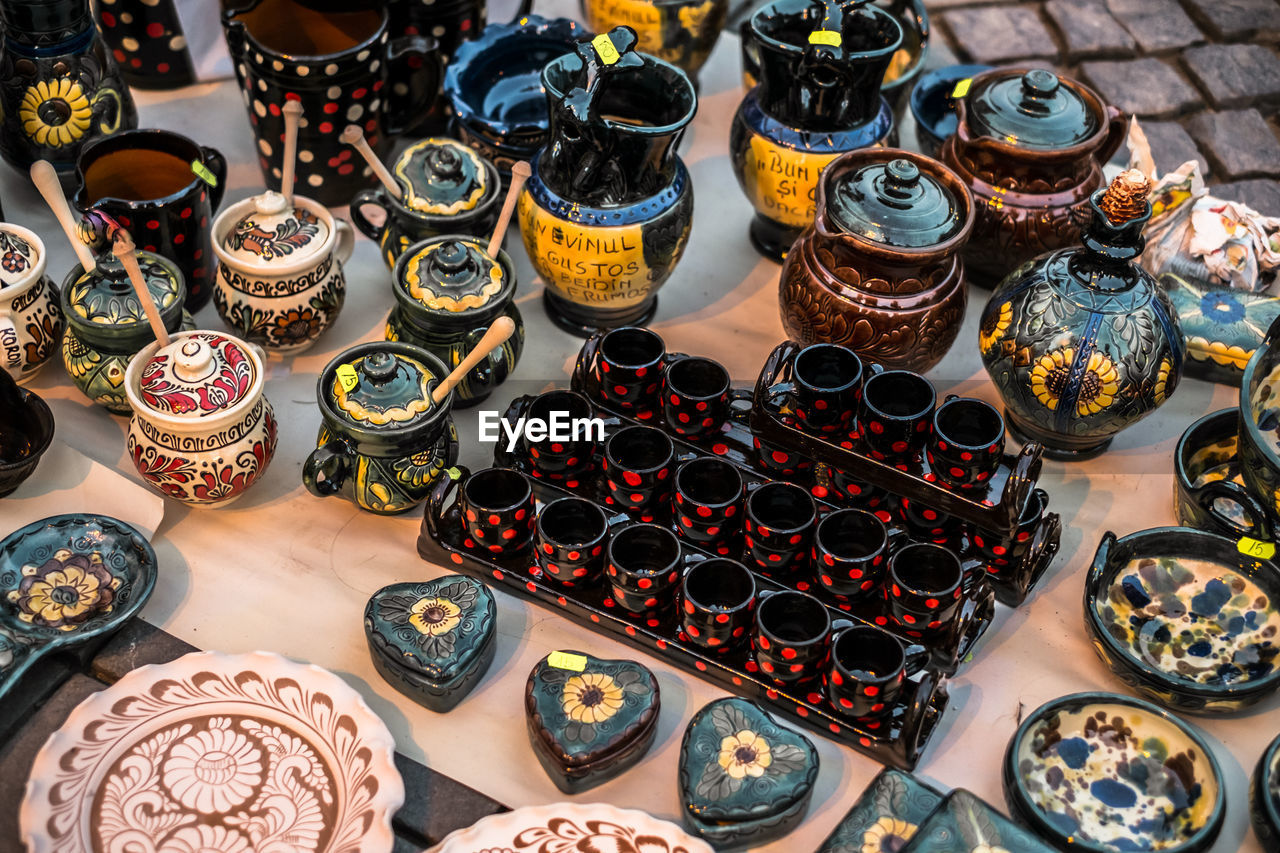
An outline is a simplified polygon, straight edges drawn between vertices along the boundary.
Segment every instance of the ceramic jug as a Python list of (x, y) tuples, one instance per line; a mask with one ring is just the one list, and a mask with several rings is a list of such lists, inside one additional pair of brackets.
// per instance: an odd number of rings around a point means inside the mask
[(815, 222), (800, 236), (783, 263), (779, 294), (783, 325), (791, 338), (807, 344), (826, 342), (846, 345), (868, 362), (922, 372), (936, 365), (954, 343), (965, 313), (966, 289), (960, 252), (971, 230), (975, 212), (968, 193), (955, 172), (925, 156), (895, 149), (868, 148), (844, 154), (824, 170), (818, 186)]
[(213, 246), (218, 262), (213, 301), (220, 317), (243, 339), (273, 352), (294, 353), (307, 349), (336, 321), (347, 292), (342, 265), (350, 258), (354, 240), (351, 226), (334, 217), (322, 204), (300, 195), (294, 195), (292, 207), (280, 193), (269, 191), (236, 204), (224, 211), (213, 224)]
[(4, 27), (3, 49), (0, 55), (0, 109), (3, 131), (0, 135), (0, 155), (23, 172), (37, 159), (48, 160), (64, 178), (73, 170), (80, 148), (91, 140), (137, 126), (137, 111), (114, 59), (99, 36), (88, 0), (1, 0), (0, 14)]
[(629, 28), (622, 27), (578, 44), (577, 50), (546, 65), (541, 76), (551, 114), (550, 138), (532, 162), (532, 172), (519, 199), (518, 214), (524, 244), (533, 265), (546, 284), (544, 301), (552, 321), (576, 334), (590, 334), (594, 329), (646, 323), (656, 311), (656, 292), (673, 272), (684, 251), (692, 222), (693, 194), (691, 177), (675, 149), (696, 110), (697, 98), (687, 76), (673, 65), (635, 51), (636, 36)]
[(974, 196), (977, 219), (964, 255), (972, 280), (989, 288), (1039, 253), (1076, 245), (1091, 216), (1090, 196), (1105, 184), (1101, 166), (1110, 159), (1127, 134), (1128, 119), (1083, 84), (1042, 69), (996, 69), (973, 78), (968, 93), (956, 103), (957, 129), (943, 145), (939, 159), (959, 174)]
[(255, 347), (228, 335), (203, 330), (176, 333), (167, 347), (153, 341), (130, 360), (124, 385), (132, 412), (127, 441), (128, 452), (142, 478), (153, 490), (193, 506), (226, 504), (238, 498), (263, 475), (271, 461), (277, 444), (277, 425), (271, 405), (263, 393), (265, 378), (262, 356)]
[(34, 232), (17, 225), (0, 222), (0, 366), (20, 384), (25, 383), (52, 355), (59, 342), (64, 323), (57, 289), (45, 273), (47, 260), (44, 244)]
[(818, 178), (825, 166), (844, 152), (877, 144), (886, 138), (893, 126), (893, 115), (880, 90), (887, 66), (903, 40), (902, 28), (892, 16), (878, 7), (864, 5), (867, 0), (815, 3), (810, 0), (778, 0), (757, 10), (743, 26), (745, 36), (759, 45), (759, 84), (745, 95), (735, 115), (730, 132), (730, 153), (736, 178), (757, 213), (750, 226), (751, 242), (765, 255), (781, 260), (802, 230), (814, 222)]
[(696, 80), (698, 72), (707, 60), (719, 37), (730, 5), (728, 0), (582, 0), (583, 14), (588, 27), (592, 32), (604, 32), (615, 26), (627, 26), (636, 32), (638, 39), (637, 50), (671, 63)]
[(196, 83), (196, 72), (175, 0), (99, 0), (95, 5), (99, 29), (107, 45), (120, 60), (121, 75), (132, 89), (173, 89)]

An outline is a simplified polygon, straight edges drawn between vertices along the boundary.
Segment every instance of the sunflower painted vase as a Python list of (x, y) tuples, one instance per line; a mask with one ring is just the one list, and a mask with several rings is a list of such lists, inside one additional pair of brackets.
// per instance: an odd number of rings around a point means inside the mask
[(3, 117), (0, 139), (0, 156), (24, 172), (36, 159), (48, 160), (64, 177), (71, 174), (82, 146), (95, 139), (138, 126), (136, 109), (116, 62), (99, 35), (88, 0), (0, 0), (0, 14), (5, 36), (0, 52), (0, 113)]
[(1046, 456), (1067, 460), (1088, 458), (1104, 451), (1118, 432), (1150, 414), (1173, 393), (1181, 376), (1186, 349), (1176, 312), (1161, 286), (1135, 262), (1146, 244), (1141, 231), (1150, 217), (1149, 182), (1133, 169), (1118, 176), (1107, 189), (1095, 192), (1089, 201), (1092, 219), (1082, 234), (1083, 246), (1049, 252), (1021, 266), (999, 284), (983, 312), (978, 341), (984, 364), (1005, 402), (1007, 426), (1019, 440), (1042, 442)]
[(303, 465), (303, 481), (308, 490), (317, 497), (341, 496), (372, 513), (388, 515), (405, 512), (423, 502), (435, 483), (458, 459), (458, 434), (450, 413), (456, 391), (450, 391), (439, 404), (432, 402), (431, 391), (448, 372), (441, 361), (426, 350), (408, 343), (383, 341), (357, 345), (339, 354), (321, 371), (316, 393), (322, 416), (316, 447)]

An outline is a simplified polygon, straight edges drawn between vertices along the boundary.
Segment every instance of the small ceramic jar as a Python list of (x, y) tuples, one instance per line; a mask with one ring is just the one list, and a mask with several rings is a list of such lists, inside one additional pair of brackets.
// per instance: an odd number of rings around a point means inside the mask
[[(113, 256), (99, 257), (93, 272), (87, 274), (79, 263), (67, 275), (61, 287), (61, 308), (67, 324), (61, 347), (63, 364), (73, 383), (91, 400), (114, 414), (128, 415), (132, 410), (125, 394), (126, 371), (133, 356), (155, 338), (123, 266)], [(184, 280), (176, 265), (160, 255), (139, 250), (136, 254), (139, 267), (166, 329), (171, 333), (194, 328), (194, 320), (183, 307), (186, 292)]]
[(53, 352), (63, 328), (63, 315), (58, 303), (58, 292), (53, 283), (45, 274), (47, 259), (44, 245), (36, 234), (24, 227), (0, 222), (0, 366), (19, 383), (23, 383), (39, 369)]
[(352, 253), (354, 236), (347, 222), (335, 219), (322, 204), (295, 194), (292, 209), (283, 195), (269, 191), (226, 208), (213, 223), (213, 244), (219, 260), (213, 298), (219, 316), (242, 338), (276, 352), (299, 352), (311, 346), (336, 320), (344, 300), (346, 287), (342, 267)]
[(958, 334), (966, 306), (964, 266), (959, 254), (971, 230), (975, 213), (968, 193), (957, 175), (933, 159), (901, 150), (864, 148), (841, 156), (824, 171), (818, 183), (815, 221), (793, 245), (782, 268), (779, 296), (783, 324), (790, 337), (806, 344), (825, 342), (845, 345), (867, 360), (893, 368), (926, 371), (943, 358)]
[(456, 234), (419, 242), (401, 256), (394, 269), (393, 290), (397, 304), (389, 316), (385, 339), (404, 341), (426, 349), (447, 365), (459, 364), (499, 315), (511, 317), (516, 329), (512, 336), (465, 376), (454, 390), (456, 407), (475, 405), (487, 397), (514, 370), (523, 348), (524, 328), (520, 313), (513, 301), (517, 284), (514, 266), (506, 252), (499, 249), (496, 259), (488, 254), (482, 242)]
[(229, 335), (205, 330), (176, 333), (169, 345), (161, 348), (157, 341), (141, 350), (129, 363), (124, 386), (133, 413), (128, 432), (127, 450), (144, 481), (159, 493), (196, 507), (233, 501), (261, 477), (272, 460), (277, 442), (277, 425), (271, 405), (263, 393), (265, 378), (262, 357), (255, 347)]
[[(388, 267), (394, 267), (396, 261), (412, 244), (444, 234), (459, 234), (487, 238), (495, 226), (502, 192), (501, 179), (495, 166), (469, 147), (448, 138), (427, 138), (413, 144), (400, 155), (392, 170), (402, 196), (393, 199), (384, 187), (363, 190), (355, 195), (350, 205), (350, 216), (356, 228), (363, 234), (378, 243)], [(369, 220), (363, 209), (367, 204), (382, 208), (386, 217), (380, 226)]]
[(436, 479), (458, 459), (457, 431), (450, 414), (454, 391), (438, 404), (431, 401), (430, 393), (447, 372), (440, 360), (420, 347), (400, 342), (375, 342), (358, 345), (339, 354), (322, 370), (316, 390), (323, 421), (315, 449), (303, 466), (304, 485), (319, 498), (339, 494), (367, 511), (383, 515), (404, 512), (425, 500)]

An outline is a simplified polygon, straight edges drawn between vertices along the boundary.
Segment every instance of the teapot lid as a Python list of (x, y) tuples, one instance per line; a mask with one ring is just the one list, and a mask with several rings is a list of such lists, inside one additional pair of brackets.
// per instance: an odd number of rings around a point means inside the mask
[(514, 279), (499, 260), (490, 255), (479, 240), (456, 236), (449, 236), (417, 244), (406, 253), (401, 264), (397, 264), (396, 287), (409, 295), (415, 301), (429, 310), (460, 314), (491, 308), (509, 296), (514, 286)]
[[(97, 257), (95, 271), (85, 272), (78, 266), (80, 273), (71, 284), (65, 284), (64, 304), (69, 320), (81, 325), (131, 332), (148, 326), (148, 320), (122, 264), (113, 255), (104, 254)], [(181, 313), (185, 296), (185, 285), (182, 275), (173, 263), (155, 253), (138, 250), (135, 257), (148, 289), (166, 327), (172, 329)]]
[(261, 387), (259, 362), (244, 343), (231, 335), (204, 331), (195, 331), (175, 337), (170, 344), (157, 350), (142, 368), (138, 387), (139, 397), (146, 406), (162, 414), (183, 419), (205, 418), (226, 412), (258, 393)]
[(1101, 119), (1076, 89), (1048, 70), (1033, 69), (1023, 72), (990, 72), (975, 80), (975, 86), (966, 97), (966, 114), (975, 134), (994, 137), (1023, 148), (1051, 150), (1071, 147), (1085, 141), (1097, 133), (1101, 126)]
[(349, 358), (325, 370), (326, 377), (332, 371), (333, 381), (321, 390), (328, 397), (331, 408), (342, 418), (354, 426), (365, 428), (406, 428), (432, 418), (436, 407), (429, 395), (438, 378), (425, 361), (406, 354), (403, 347), (387, 346), (361, 347)]
[(407, 148), (396, 161), (394, 174), (403, 194), (402, 203), (409, 209), (419, 213), (442, 216), (453, 216), (474, 210), (500, 189), (492, 179), (485, 161), (470, 147), (448, 138), (425, 138)]
[(964, 206), (949, 188), (908, 159), (900, 158), (873, 162), (837, 176), (830, 189), (827, 210), (833, 224), (842, 231), (859, 235), (871, 241), (897, 247), (916, 248), (935, 245), (951, 238), (964, 228), (966, 221)]
[(0, 288), (10, 285), (21, 283), (30, 277), (32, 271), (38, 266), (41, 259), (41, 247), (29, 240), (24, 230), (5, 223), (0, 223)]
[(233, 259), (252, 265), (277, 263), (292, 264), (317, 253), (323, 248), (329, 235), (328, 225), (311, 210), (301, 205), (290, 206), (284, 195), (269, 190), (252, 198), (250, 212), (232, 226), (223, 239), (223, 247)]

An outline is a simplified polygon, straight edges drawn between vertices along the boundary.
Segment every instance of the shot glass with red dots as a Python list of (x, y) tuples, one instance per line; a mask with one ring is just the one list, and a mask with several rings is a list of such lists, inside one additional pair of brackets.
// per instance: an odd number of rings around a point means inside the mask
[(809, 561), (814, 530), (817, 522), (817, 507), (809, 492), (797, 485), (783, 482), (769, 482), (758, 487), (748, 495), (744, 522), (746, 551), (750, 559), (763, 573), (776, 577), (785, 577), (800, 571)]
[(889, 559), (886, 583), (886, 597), (892, 618), (911, 637), (932, 636), (947, 630), (959, 611), (963, 592), (963, 568), (960, 560), (951, 550), (933, 543), (910, 543), (897, 550)]
[(738, 467), (724, 460), (713, 457), (699, 457), (683, 463), (676, 471), (672, 505), (674, 523), (679, 536), (701, 548), (723, 555), (729, 554), (733, 540), (742, 529), (744, 484)]
[(670, 437), (658, 428), (640, 425), (626, 427), (612, 434), (605, 443), (603, 467), (611, 505), (645, 521), (651, 521), (668, 505), (672, 488), (674, 461), (674, 446)]
[(777, 447), (754, 437), (753, 441), (757, 467), (772, 477), (784, 477), (789, 478), (809, 472), (813, 466), (812, 460), (800, 453)]
[(662, 389), (662, 407), (665, 421), (674, 432), (685, 438), (695, 438), (718, 433), (725, 420), (728, 409), (730, 378), (726, 369), (716, 361), (704, 357), (682, 356), (671, 362), (665, 370)]
[[(567, 439), (547, 437), (537, 441), (526, 441), (526, 451), (535, 476), (555, 481), (570, 481), (591, 467), (594, 448), (587, 430), (576, 439)], [(526, 411), (527, 422), (539, 422), (550, 424), (554, 413), (558, 419), (571, 421), (591, 418), (594, 413), (593, 407), (584, 395), (568, 390), (553, 390), (539, 395), (530, 403)]]
[(854, 351), (842, 345), (826, 343), (819, 343), (804, 348), (796, 356), (792, 368), (794, 388), (790, 395), (790, 410), (801, 430), (821, 434), (848, 432), (855, 417), (863, 379), (863, 364)]
[(948, 398), (934, 413), (931, 435), (926, 454), (930, 469), (943, 485), (960, 490), (973, 489), (987, 483), (1000, 465), (1005, 443), (1005, 426), (1001, 414), (991, 405), (981, 400), (953, 396)]
[(827, 663), (832, 624), (829, 611), (819, 600), (810, 594), (793, 590), (781, 590), (764, 594), (756, 612), (753, 639), (756, 662), (765, 675), (780, 684), (790, 684), (807, 680), (821, 675)]
[(609, 533), (607, 519), (603, 510), (593, 502), (577, 497), (565, 497), (547, 504), (538, 515), (536, 522), (537, 557), (547, 581), (566, 587), (580, 587), (589, 585), (601, 577), (606, 543)]
[(929, 436), (936, 400), (936, 393), (931, 383), (920, 374), (905, 370), (884, 370), (865, 379), (859, 413), (860, 433), (871, 456), (876, 459), (896, 464), (912, 460), (920, 454)]
[(655, 524), (639, 523), (624, 526), (615, 532), (607, 545), (606, 575), (614, 600), (625, 610), (635, 613), (665, 610), (673, 604), (681, 582), (683, 558), (679, 540), (671, 530)]
[(662, 378), (662, 368), (666, 353), (665, 344), (662, 338), (651, 330), (638, 327), (621, 327), (610, 331), (603, 335), (599, 343), (596, 372), (599, 394), (609, 405), (629, 412), (633, 410), (650, 411), (656, 407)]
[(908, 498), (902, 498), (899, 502), (899, 514), (906, 529), (913, 539), (930, 542), (957, 549), (961, 548), (965, 531), (964, 523), (952, 516)]
[(827, 515), (817, 525), (811, 554), (814, 574), (821, 585), (837, 596), (853, 600), (863, 599), (879, 595), (890, 550), (890, 534), (882, 521), (872, 513), (856, 509), (841, 509)]
[(694, 645), (718, 653), (723, 653), (741, 645), (750, 631), (756, 599), (756, 587), (754, 575), (741, 563), (731, 559), (715, 557), (696, 563), (685, 572), (680, 591), (681, 638)]
[(979, 556), (984, 561), (987, 572), (996, 575), (1009, 572), (1009, 567), (1021, 565), (1034, 545), (1035, 533), (1042, 521), (1047, 507), (1048, 495), (1043, 489), (1035, 489), (1030, 494), (1021, 512), (1015, 529), (1008, 538), (979, 529), (974, 531), (972, 539)]
[(836, 633), (832, 641), (830, 666), (826, 678), (827, 695), (835, 709), (843, 715), (864, 720), (878, 718), (890, 712), (899, 698), (906, 675), (906, 655), (901, 641), (884, 630), (869, 625), (848, 627)]
[(531, 541), (535, 522), (535, 502), (529, 482), (520, 472), (506, 468), (489, 468), (473, 473), (462, 486), (460, 496), (460, 508), (470, 547), (496, 554), (508, 554), (517, 552), (528, 547)]

